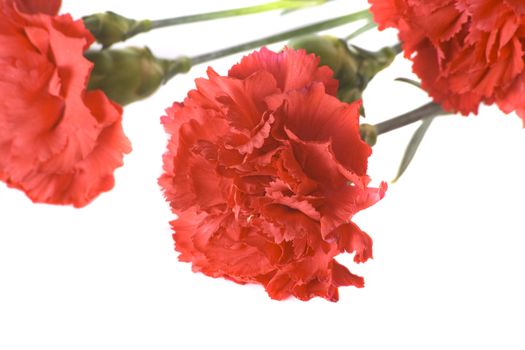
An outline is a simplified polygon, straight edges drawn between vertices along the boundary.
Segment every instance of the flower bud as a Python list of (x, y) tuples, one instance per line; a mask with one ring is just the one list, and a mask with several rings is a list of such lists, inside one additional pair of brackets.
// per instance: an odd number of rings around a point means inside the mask
[(385, 47), (378, 51), (374, 52), (365, 50), (353, 45), (349, 45), (349, 50), (352, 56), (356, 58), (359, 62), (359, 74), (362, 80), (363, 90), (376, 74), (390, 65), (397, 55), (396, 51), (391, 47)]
[(138, 21), (124, 17), (113, 12), (107, 11), (109, 12), (99, 13), (84, 17), (83, 20), (84, 24), (100, 44), (105, 48), (109, 47), (115, 43), (127, 40), (129, 38), (139, 33), (148, 32), (151, 28), (151, 21), (148, 20)]
[(320, 63), (328, 66), (334, 71), (334, 76), (339, 82), (338, 98), (343, 101), (347, 102), (351, 102), (361, 98), (362, 93), (372, 78), (380, 71), (388, 66), (394, 60), (396, 53), (392, 48), (384, 48), (377, 52), (370, 52), (359, 48), (355, 46), (349, 46), (344, 40), (329, 36), (322, 36), (312, 35), (299, 38), (290, 42), (288, 45), (294, 48), (303, 48), (309, 53), (314, 53), (320, 57)]
[(344, 67), (350, 62), (346, 62), (348, 59), (348, 50), (346, 44), (341, 40), (335, 37), (329, 36), (324, 36), (311, 35), (300, 37), (289, 42), (288, 46), (297, 49), (301, 48), (309, 53), (313, 53), (320, 57), (320, 64), (329, 66), (333, 70), (335, 78), (339, 75), (340, 71), (350, 67)]
[(95, 64), (90, 79), (88, 89), (100, 89), (104, 91), (109, 98), (122, 105), (125, 105), (148, 97), (152, 94), (171, 77), (179, 73), (186, 73), (191, 67), (191, 60), (185, 56), (175, 60), (165, 60), (156, 58), (148, 48), (129, 47), (129, 48), (122, 49), (95, 51), (89, 51), (85, 53), (86, 58)]

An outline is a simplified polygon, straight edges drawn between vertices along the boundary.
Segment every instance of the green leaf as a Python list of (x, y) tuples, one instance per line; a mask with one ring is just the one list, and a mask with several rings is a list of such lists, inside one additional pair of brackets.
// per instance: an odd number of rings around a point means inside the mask
[(427, 131), (435, 117), (430, 117), (425, 119), (424, 119), (419, 127), (415, 132), (412, 137), (406, 149), (397, 174), (394, 180), (392, 180), (392, 183), (396, 182), (403, 174), (413, 159)]
[(418, 89), (422, 89), (421, 86), (420, 82), (418, 82), (414, 80), (407, 78), (400, 77), (395, 79), (395, 81), (397, 81), (407, 83), (414, 86), (420, 88)]

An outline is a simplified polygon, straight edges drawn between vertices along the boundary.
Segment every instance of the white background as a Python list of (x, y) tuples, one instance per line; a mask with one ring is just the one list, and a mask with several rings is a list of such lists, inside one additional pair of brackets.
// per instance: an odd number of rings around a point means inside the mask
[[(516, 115), (505, 116), (495, 108), (482, 108), (479, 117), (446, 116), (435, 121), (410, 168), (398, 183), (391, 184), (384, 201), (354, 217), (356, 222), (374, 238), (374, 260), (356, 267), (347, 256), (343, 260), (351, 270), (365, 277), (365, 289), (342, 288), (338, 304), (316, 299), (306, 303), (294, 300), (279, 302), (269, 299), (261, 286), (242, 286), (192, 273), (189, 264), (177, 262), (168, 222), (173, 218), (157, 185), (166, 138), (158, 119), (165, 108), (182, 99), (193, 86), (193, 79), (204, 74), (205, 66), (199, 66), (184, 76), (178, 76), (148, 100), (126, 107), (123, 126), (135, 149), (116, 173), (117, 186), (83, 209), (32, 204), (22, 193), (0, 184), (0, 350), (32, 349), (74, 350), (93, 349), (351, 349), (525, 349), (525, 238), (524, 204), (525, 192), (525, 131)], [(129, 44), (148, 44), (159, 56), (193, 55), (283, 30), (293, 26), (367, 7), (365, 0), (338, 0), (327, 6), (282, 17), (276, 13), (167, 29), (133, 39)], [(71, 12), (75, 18), (107, 9), (136, 18), (159, 18), (253, 4), (251, 1), (82, 1), (64, 0), (63, 12)], [(368, 122), (377, 123), (429, 101), (424, 92), (392, 79), (400, 76), (412, 77), (409, 63), (399, 57), (391, 68), (376, 77), (365, 95)], [(381, 137), (370, 161), (370, 174), (375, 182), (392, 179), (414, 126)], [(355, 42), (370, 50), (396, 42), (395, 32), (365, 34)], [(211, 63), (223, 75), (240, 55)], [(349, 26), (330, 32), (344, 37), (355, 27)]]

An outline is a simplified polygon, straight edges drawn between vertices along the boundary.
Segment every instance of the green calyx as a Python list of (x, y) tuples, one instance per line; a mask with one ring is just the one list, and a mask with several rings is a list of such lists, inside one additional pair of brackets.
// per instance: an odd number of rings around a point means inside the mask
[(191, 60), (185, 56), (174, 60), (157, 59), (148, 48), (129, 47), (122, 49), (95, 51), (89, 51), (85, 53), (86, 58), (95, 64), (90, 77), (88, 88), (91, 90), (96, 89), (102, 89), (110, 99), (122, 105), (126, 105), (139, 100), (145, 99), (154, 93), (158, 88), (172, 77), (179, 73), (185, 73), (191, 69)]
[(370, 146), (374, 146), (376, 144), (378, 135), (376, 127), (373, 125), (364, 123), (366, 124), (360, 124), (360, 133), (361, 139), (365, 142)]
[(329, 66), (334, 71), (334, 76), (339, 82), (338, 98), (345, 102), (352, 102), (361, 98), (363, 92), (368, 84), (377, 73), (390, 65), (396, 56), (396, 52), (391, 48), (387, 47), (375, 52), (367, 51), (355, 46), (346, 44), (346, 41), (332, 36), (326, 36), (310, 35), (290, 41), (288, 46), (296, 49), (301, 48), (320, 57), (320, 64)]
[(149, 20), (138, 21), (124, 17), (113, 12), (107, 12), (94, 14), (83, 18), (83, 22), (86, 27), (100, 44), (102, 44), (105, 49), (116, 43), (124, 41), (137, 34), (146, 32), (152, 29), (152, 22)]
[(288, 46), (296, 49), (302, 48), (309, 53), (313, 53), (320, 57), (320, 64), (329, 66), (334, 71), (334, 75), (337, 76), (341, 74), (345, 71), (351, 71), (353, 75), (357, 70), (357, 68), (352, 60), (348, 60), (348, 50), (345, 43), (336, 37), (328, 36), (308, 35), (291, 40), (288, 44)]

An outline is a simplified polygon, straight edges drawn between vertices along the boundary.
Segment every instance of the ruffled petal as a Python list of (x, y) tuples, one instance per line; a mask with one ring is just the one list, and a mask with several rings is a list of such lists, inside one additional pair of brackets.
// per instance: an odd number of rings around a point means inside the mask
[(314, 84), (311, 88), (305, 91), (292, 91), (285, 97), (284, 108), (280, 111), (286, 116), (285, 127), (296, 135), (299, 139), (304, 141), (329, 142), (337, 160), (347, 169), (359, 175), (365, 175), (367, 166), (367, 160), (371, 153), (371, 148), (359, 138), (349, 137), (347, 136), (357, 134), (359, 129), (359, 115), (360, 101), (352, 104), (346, 104), (325, 93), (324, 86), (320, 84)]
[(382, 29), (387, 26), (397, 28), (402, 42), (406, 57), (414, 61), (413, 70), (421, 79), (423, 88), (447, 111), (459, 112), (465, 115), (477, 113), (480, 103), (490, 104), (496, 102), (505, 113), (516, 111), (522, 113), (522, 102), (515, 97), (505, 98), (510, 86), (519, 86), (524, 68), (525, 12), (525, 4), (518, 0), (448, 0), (444, 1), (400, 0), (369, 0), (372, 4), (371, 10)]
[(373, 245), (372, 239), (354, 223), (350, 222), (340, 226), (329, 235), (337, 241), (338, 248), (349, 253), (355, 253), (354, 261), (358, 263), (362, 263), (373, 257), (372, 247)]
[(313, 82), (321, 82), (326, 88), (327, 93), (336, 96), (338, 85), (338, 81), (332, 77), (333, 73), (328, 67), (319, 67), (319, 58), (312, 54), (308, 54), (303, 50), (286, 50), (276, 53), (271, 51), (266, 48), (262, 49), (244, 57), (239, 64), (233, 66), (229, 72), (229, 76), (240, 79), (246, 79), (255, 73), (262, 71), (270, 73), (276, 79), (278, 88), (282, 91), (286, 91), (302, 89)]
[[(77, 207), (86, 205), (102, 192), (110, 190), (114, 185), (113, 171), (122, 164), (122, 156), (131, 150), (129, 142), (123, 133), (121, 124), (122, 108), (112, 102), (100, 91), (85, 91), (92, 65), (82, 54), (93, 39), (81, 21), (73, 21), (70, 16), (52, 17), (44, 13), (33, 15), (19, 12), (18, 5), (4, 1), (0, 10), (0, 68), (0, 91), (5, 99), (0, 105), (0, 151), (2, 155), (0, 162), (0, 178), (11, 187), (21, 189), (35, 202), (58, 204), (71, 204)], [(44, 3), (23, 2), (27, 5), (36, 4), (33, 10)], [(48, 2), (49, 9), (60, 2)]]

